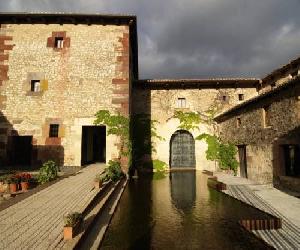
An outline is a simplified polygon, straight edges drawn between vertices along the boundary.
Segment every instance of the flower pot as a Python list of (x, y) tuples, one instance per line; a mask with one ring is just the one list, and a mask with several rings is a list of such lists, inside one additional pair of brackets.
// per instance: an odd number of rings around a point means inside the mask
[(11, 183), (9, 184), (10, 192), (10, 193), (14, 193), (17, 192), (17, 183)]
[(97, 189), (100, 189), (102, 186), (102, 181), (96, 181), (95, 179), (94, 183), (94, 187)]
[(73, 227), (69, 226), (64, 226), (63, 235), (64, 233), (64, 240), (70, 240), (74, 238), (75, 237), (79, 227), (80, 223), (81, 222), (77, 222)]
[(21, 187), (22, 191), (27, 191), (29, 188), (29, 182), (21, 182)]

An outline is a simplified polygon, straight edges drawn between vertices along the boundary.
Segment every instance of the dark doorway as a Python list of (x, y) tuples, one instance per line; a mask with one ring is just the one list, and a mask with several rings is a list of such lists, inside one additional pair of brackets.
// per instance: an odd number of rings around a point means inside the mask
[(32, 147), (32, 136), (10, 136), (8, 140), (9, 140), (9, 161), (11, 165), (17, 165), (21, 167), (27, 167), (31, 165)]
[(106, 128), (103, 126), (83, 126), (82, 129), (82, 137), (81, 164), (83, 165), (98, 162), (105, 162), (106, 158)]
[(300, 176), (300, 166), (299, 168), (300, 160), (300, 153), (299, 146), (297, 145), (283, 145), (284, 158), (285, 170), (285, 174), (288, 176)]
[(247, 168), (246, 151), (246, 145), (239, 145), (238, 148), (239, 157), (240, 167), (240, 173), (241, 177), (245, 178), (249, 177), (247, 175)]
[(195, 162), (195, 142), (193, 137), (188, 131), (180, 130), (174, 133), (171, 138), (170, 145), (170, 167), (177, 168), (195, 168), (196, 163)]

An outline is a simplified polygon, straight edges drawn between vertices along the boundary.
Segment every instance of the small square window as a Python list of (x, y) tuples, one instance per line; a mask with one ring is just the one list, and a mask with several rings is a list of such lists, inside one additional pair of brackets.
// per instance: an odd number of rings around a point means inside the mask
[(59, 128), (59, 124), (50, 124), (49, 133), (49, 137), (58, 137)]
[(186, 108), (186, 98), (178, 98), (177, 101), (177, 108)]
[(228, 101), (228, 96), (224, 95), (222, 97), (222, 101), (224, 102)]
[(239, 116), (236, 121), (237, 128), (240, 128), (241, 124), (241, 118)]
[(63, 37), (55, 37), (55, 48), (61, 48), (59, 49), (63, 48), (64, 42), (64, 41)]
[(40, 80), (31, 80), (31, 91), (34, 92), (40, 92), (41, 88)]
[(244, 99), (244, 94), (238, 94), (238, 97), (239, 101), (245, 100)]

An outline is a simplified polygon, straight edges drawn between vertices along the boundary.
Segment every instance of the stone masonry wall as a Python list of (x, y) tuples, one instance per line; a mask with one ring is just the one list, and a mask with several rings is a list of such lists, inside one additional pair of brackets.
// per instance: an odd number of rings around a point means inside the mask
[[(280, 150), (280, 145), (297, 143), (296, 144), (300, 143), (299, 137), (300, 115), (299, 111), (300, 107), (299, 94), (300, 96), (299, 79), (287, 88), (255, 102), (238, 110), (229, 116), (220, 121), (219, 126), (219, 132), (222, 139), (233, 143), (236, 145), (246, 145), (247, 157), (247, 164), (248, 178), (264, 183), (272, 183), (279, 176), (284, 174), (282, 154)], [(266, 125), (265, 119), (266, 114), (269, 121)], [(240, 119), (240, 124), (236, 123), (238, 118)], [(268, 111), (265, 113), (264, 109), (266, 106)]]
[[(139, 114), (143, 113), (151, 115), (151, 119), (159, 121), (156, 125), (157, 133), (165, 139), (163, 140), (154, 140), (155, 151), (152, 155), (152, 159), (159, 159), (169, 164), (170, 156), (170, 144), (171, 136), (178, 130), (179, 120), (174, 118), (173, 117), (175, 111), (180, 110), (186, 112), (202, 112), (208, 109), (214, 105), (220, 105), (220, 112), (240, 102), (238, 98), (238, 94), (244, 94), (245, 100), (257, 94), (255, 88), (217, 89), (169, 89), (155, 90), (136, 88), (133, 92), (133, 102), (134, 100), (133, 111), (135, 114)], [(205, 153), (207, 146), (204, 141), (196, 141), (195, 147), (196, 161), (196, 169), (206, 169), (215, 170), (215, 162), (207, 161)], [(200, 131), (190, 131), (194, 138), (202, 133), (213, 133), (213, 127), (208, 126), (205, 124), (200, 124)], [(177, 108), (177, 98), (186, 98), (186, 108)], [(227, 95), (227, 100), (223, 100), (223, 95)]]
[[(33, 159), (37, 164), (47, 159), (48, 146), (61, 145), (64, 151), (62, 161), (63, 165), (81, 165), (81, 134), (83, 125), (92, 125), (95, 113), (101, 109), (106, 109), (114, 113), (118, 111), (128, 116), (129, 108), (129, 26), (106, 25), (38, 24), (9, 24), (1, 27), (0, 42), (0, 84), (1, 91), (0, 102), (3, 120), (0, 124), (1, 137), (2, 157), (3, 159), (7, 145), (7, 137), (14, 134), (23, 135), (32, 135), (36, 151)], [(106, 160), (118, 157), (118, 140), (112, 136), (107, 136)], [(60, 124), (59, 139), (48, 138), (50, 122)], [(53, 37), (57, 34), (66, 38), (63, 49), (53, 48)], [(30, 91), (30, 80), (41, 80), (41, 91), (37, 93)]]

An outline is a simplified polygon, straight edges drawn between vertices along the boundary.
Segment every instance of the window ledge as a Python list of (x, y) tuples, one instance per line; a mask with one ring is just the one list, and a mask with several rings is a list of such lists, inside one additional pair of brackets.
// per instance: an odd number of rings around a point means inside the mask
[(177, 108), (176, 106), (175, 110), (178, 111), (190, 111), (190, 108)]
[(266, 129), (271, 129), (273, 127), (271, 126), (266, 126), (262, 128)]
[(44, 91), (35, 92), (31, 91), (27, 91), (26, 94), (26, 96), (42, 96), (44, 92)]

